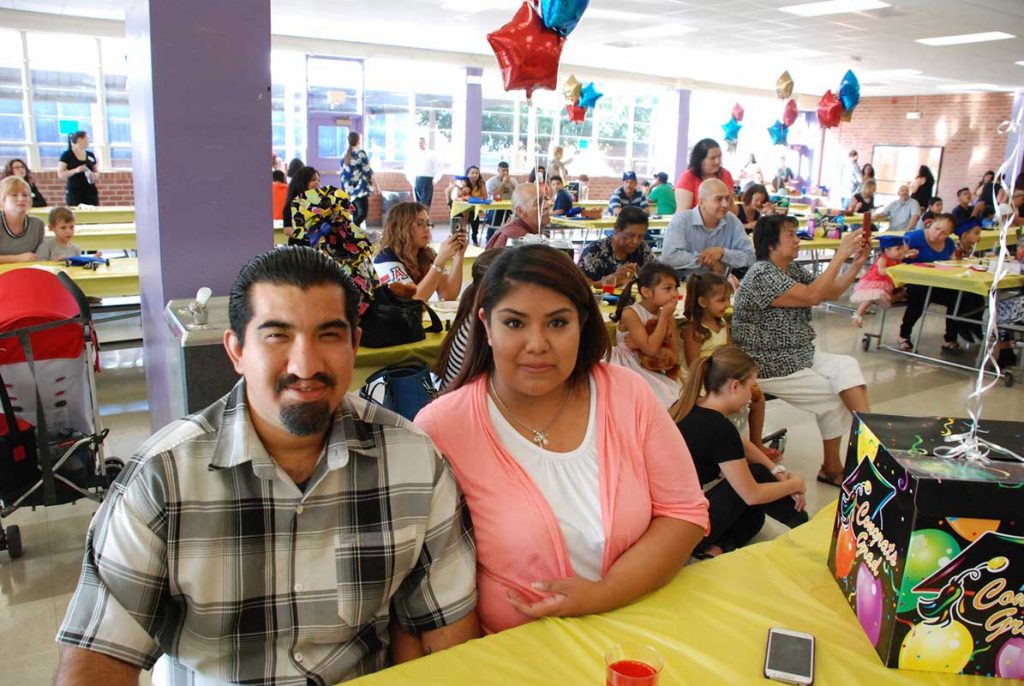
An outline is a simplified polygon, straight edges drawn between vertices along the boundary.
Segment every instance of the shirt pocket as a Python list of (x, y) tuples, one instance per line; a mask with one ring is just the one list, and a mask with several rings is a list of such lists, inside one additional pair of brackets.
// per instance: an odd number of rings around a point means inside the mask
[(359, 627), (373, 620), (376, 615), (387, 612), (392, 597), (412, 568), (417, 558), (421, 545), (417, 537), (418, 528), (412, 525), (393, 530), (342, 535), (338, 541), (335, 550), (338, 616), (351, 627)]

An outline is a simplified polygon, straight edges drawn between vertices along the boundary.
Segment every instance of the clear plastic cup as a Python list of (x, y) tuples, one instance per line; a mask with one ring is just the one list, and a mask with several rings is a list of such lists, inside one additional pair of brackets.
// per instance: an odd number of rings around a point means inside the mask
[(631, 643), (623, 643), (614, 646), (605, 653), (606, 673), (606, 686), (658, 686), (661, 673), (664, 667), (664, 660), (657, 650), (650, 646)]

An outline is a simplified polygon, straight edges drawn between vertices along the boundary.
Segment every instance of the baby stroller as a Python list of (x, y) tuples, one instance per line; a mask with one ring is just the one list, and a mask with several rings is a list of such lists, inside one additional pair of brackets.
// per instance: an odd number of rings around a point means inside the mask
[[(0, 452), (0, 522), (22, 506), (49, 506), (74, 502), (83, 497), (99, 501), (124, 464), (118, 459), (104, 459), (103, 444), (108, 432), (102, 429), (96, 399), (94, 378), (97, 350), (90, 310), (85, 295), (67, 275), (27, 267), (0, 275)], [(0, 525), (0, 550), (7, 549), (13, 559), (23, 553), (19, 527)]]

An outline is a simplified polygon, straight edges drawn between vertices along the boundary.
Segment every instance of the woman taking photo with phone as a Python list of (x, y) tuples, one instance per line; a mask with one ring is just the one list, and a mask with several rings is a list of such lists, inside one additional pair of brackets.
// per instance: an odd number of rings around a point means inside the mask
[(58, 167), (58, 178), (66, 181), (66, 204), (70, 207), (81, 205), (98, 206), (100, 202), (96, 185), (99, 175), (96, 157), (92, 152), (87, 150), (90, 141), (86, 131), (78, 131), (70, 136), (68, 148), (61, 156)]
[(430, 246), (433, 224), (430, 220), (426, 207), (416, 202), (402, 202), (394, 206), (388, 213), (383, 234), (378, 244), (374, 264), (381, 285), (386, 285), (401, 295), (427, 301), (436, 292), (442, 300), (457, 300), (462, 287), (464, 254), (467, 246), (466, 233), (462, 231), (452, 234), (440, 244), (437, 253)]
[(449, 391), (423, 409), (415, 419), (451, 463), (467, 501), (477, 540), (478, 612), (486, 632), (501, 631), (544, 616), (577, 616), (614, 610), (668, 583), (680, 570), (708, 527), (707, 508), (686, 444), (646, 382), (631, 370), (605, 363), (610, 341), (590, 286), (566, 254), (544, 245), (526, 245), (502, 252), (492, 263), (478, 292), (465, 363)]

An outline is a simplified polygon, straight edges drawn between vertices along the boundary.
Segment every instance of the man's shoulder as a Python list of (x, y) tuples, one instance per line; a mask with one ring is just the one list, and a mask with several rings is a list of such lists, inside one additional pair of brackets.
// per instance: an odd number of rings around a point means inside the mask
[(382, 406), (348, 393), (340, 411), (340, 419), (345, 441), (350, 450), (367, 454), (374, 454), (392, 464), (397, 460), (402, 462), (415, 461), (433, 467), (438, 459), (438, 453), (430, 437), (410, 420)]

